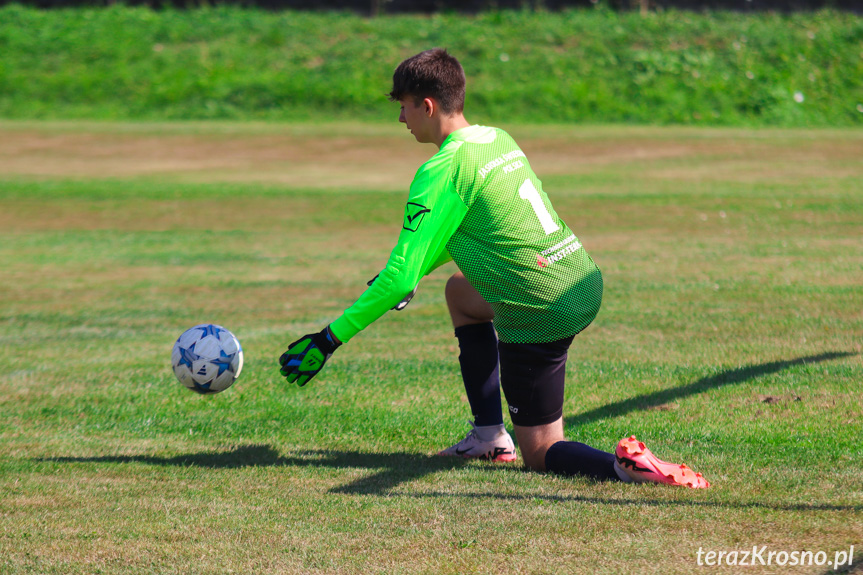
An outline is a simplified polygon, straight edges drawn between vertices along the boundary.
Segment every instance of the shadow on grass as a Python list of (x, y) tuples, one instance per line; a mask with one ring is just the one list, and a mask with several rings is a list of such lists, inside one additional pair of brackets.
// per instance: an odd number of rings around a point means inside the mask
[(565, 418), (565, 426), (577, 426), (608, 418), (621, 416), (629, 413), (659, 406), (713, 389), (741, 383), (761, 376), (779, 372), (794, 366), (818, 363), (835, 359), (858, 355), (853, 352), (827, 352), (821, 354), (748, 366), (725, 371), (682, 386), (641, 395), (602, 406), (592, 410)]
[[(358, 468), (379, 471), (343, 487), (333, 489), (332, 493), (367, 494), (383, 495), (401, 484), (441, 471), (450, 470), (468, 465), (467, 459), (431, 456), (413, 453), (375, 453), (324, 451), (304, 451), (292, 456), (283, 456), (270, 445), (244, 445), (227, 452), (205, 452), (166, 457), (139, 455), (121, 456), (69, 457), (45, 458), (41, 461), (66, 462), (130, 463), (143, 463), (160, 466), (199, 467), (218, 469), (283, 466), (288, 467), (326, 467), (338, 469)], [(501, 469), (502, 466), (490, 466), (489, 469)]]
[[(798, 512), (839, 511), (863, 511), (863, 505), (838, 505), (818, 503), (796, 503), (790, 504), (755, 502), (713, 501), (697, 499), (677, 500), (655, 499), (642, 497), (629, 499), (541, 494), (512, 494), (489, 492), (432, 491), (428, 492), (396, 492), (392, 490), (403, 484), (438, 472), (461, 468), (470, 464), (466, 460), (409, 453), (374, 453), (327, 451), (307, 451), (284, 457), (270, 445), (245, 445), (226, 452), (206, 452), (166, 457), (140, 455), (120, 456), (74, 457), (43, 458), (39, 461), (86, 463), (141, 463), (159, 466), (199, 467), (217, 469), (233, 469), (249, 467), (322, 467), (338, 469), (364, 469), (374, 472), (343, 486), (331, 489), (331, 494), (372, 495), (385, 497), (486, 499), (504, 501), (532, 501), (540, 503), (575, 502), (616, 506), (670, 506), (739, 509), (761, 509)], [(485, 470), (519, 472), (519, 468), (509, 465), (487, 465)], [(678, 489), (682, 495), (688, 490)], [(656, 489), (677, 489), (658, 487)]]

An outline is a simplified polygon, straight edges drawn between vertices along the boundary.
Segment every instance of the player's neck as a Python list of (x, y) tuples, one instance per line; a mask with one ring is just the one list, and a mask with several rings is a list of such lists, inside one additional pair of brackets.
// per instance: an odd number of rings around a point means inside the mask
[(469, 122), (464, 117), (462, 113), (458, 113), (451, 116), (442, 117), (440, 123), (439, 128), (434, 142), (439, 149), (443, 143), (450, 134), (460, 129), (470, 126)]

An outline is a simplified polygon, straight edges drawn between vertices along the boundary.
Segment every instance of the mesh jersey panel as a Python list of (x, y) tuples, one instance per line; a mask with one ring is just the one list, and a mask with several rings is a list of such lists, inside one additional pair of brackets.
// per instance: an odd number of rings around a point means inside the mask
[(571, 230), (557, 215), (527, 159), (512, 138), (504, 130), (473, 125), (449, 136), (462, 141), (453, 155), (451, 173), (456, 191), (468, 209), (461, 223), (446, 245), (448, 252), (469, 281), (490, 304), (495, 312), (494, 324), (501, 341), (513, 343), (534, 343), (554, 341), (578, 333), (594, 319), (600, 307), (602, 294), (602, 278), (599, 270)]

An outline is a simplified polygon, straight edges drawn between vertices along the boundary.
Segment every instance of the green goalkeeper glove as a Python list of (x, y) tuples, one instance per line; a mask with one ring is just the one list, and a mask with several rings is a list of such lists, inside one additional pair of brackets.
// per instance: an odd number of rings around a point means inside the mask
[(280, 373), (291, 383), (296, 382), (301, 388), (318, 373), (332, 354), (340, 345), (327, 327), (319, 333), (306, 335), (291, 344), (288, 350), (280, 356), (279, 361), (281, 368)]
[[(391, 309), (396, 311), (400, 311), (404, 309), (410, 302), (415, 295), (418, 289), (418, 285), (410, 292), (395, 306)], [(367, 282), (368, 287), (369, 285), (370, 287), (379, 276), (379, 274)]]

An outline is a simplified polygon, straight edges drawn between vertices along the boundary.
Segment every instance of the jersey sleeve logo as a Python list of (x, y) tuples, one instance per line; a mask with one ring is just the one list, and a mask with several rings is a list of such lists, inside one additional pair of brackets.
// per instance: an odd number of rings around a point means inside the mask
[(411, 202), (408, 202), (406, 205), (403, 229), (414, 232), (417, 231), (423, 220), (426, 213), (430, 213), (430, 209), (423, 205)]

